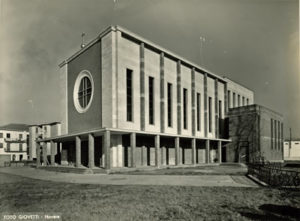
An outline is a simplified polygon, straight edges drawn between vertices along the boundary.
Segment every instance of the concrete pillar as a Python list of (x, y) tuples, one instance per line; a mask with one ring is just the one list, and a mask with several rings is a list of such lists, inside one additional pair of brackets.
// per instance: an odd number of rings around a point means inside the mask
[(181, 99), (181, 62), (180, 59), (177, 63), (177, 133), (180, 134), (181, 134), (182, 124), (181, 121), (182, 120), (181, 115), (181, 106), (182, 108)]
[(163, 51), (160, 55), (160, 119), (161, 133), (164, 133), (165, 131), (165, 95), (164, 91), (165, 86), (164, 73), (164, 54)]
[(109, 130), (106, 130), (104, 133), (103, 140), (103, 144), (105, 159), (104, 165), (105, 169), (109, 169), (111, 168), (110, 155), (111, 134)]
[(161, 163), (160, 154), (160, 137), (161, 136), (157, 135), (155, 137), (155, 165), (156, 167), (160, 167)]
[(195, 165), (196, 163), (196, 140), (194, 137), (191, 142), (192, 150), (192, 164)]
[(36, 163), (37, 167), (40, 166), (41, 166), (40, 152), (41, 144), (37, 142), (36, 143)]
[(205, 141), (206, 151), (206, 163), (210, 163), (210, 141), (208, 140)]
[(207, 73), (205, 73), (204, 76), (204, 136), (207, 137), (208, 133), (208, 115), (207, 111), (208, 112), (207, 108), (208, 104), (207, 106), (208, 99), (207, 92)]
[(220, 141), (218, 141), (218, 162), (221, 163), (222, 163), (222, 142)]
[(44, 166), (46, 166), (48, 162), (47, 157), (47, 144), (45, 141), (42, 145), (43, 155), (43, 162)]
[(76, 167), (80, 167), (81, 165), (81, 138), (78, 136), (77, 135), (75, 139), (76, 145)]
[(180, 139), (181, 138), (177, 137), (175, 139), (175, 165), (179, 165), (180, 163)]
[(55, 164), (55, 152), (57, 148), (57, 143), (53, 141), (51, 141), (51, 165), (54, 166)]
[(164, 145), (161, 149), (161, 163), (162, 165), (166, 165), (167, 159), (166, 160), (167, 157), (166, 152), (166, 148)]
[(145, 129), (145, 71), (144, 54), (144, 43), (141, 43), (140, 46), (140, 127), (143, 132)]
[(136, 166), (136, 155), (135, 157), (136, 153), (135, 155), (136, 143), (136, 133), (131, 133), (130, 135), (130, 139), (131, 155), (131, 165), (134, 169)]
[(218, 114), (219, 110), (219, 103), (218, 88), (218, 79), (215, 79), (215, 137), (218, 138), (219, 138), (219, 112)]
[(192, 91), (191, 89), (192, 110), (192, 135), (195, 136), (196, 132), (196, 126), (195, 121), (196, 123), (195, 108), (195, 68), (192, 68), (191, 75), (191, 83), (192, 81), (191, 85)]
[(88, 166), (89, 168), (93, 168), (94, 166), (94, 136), (92, 134), (88, 134)]

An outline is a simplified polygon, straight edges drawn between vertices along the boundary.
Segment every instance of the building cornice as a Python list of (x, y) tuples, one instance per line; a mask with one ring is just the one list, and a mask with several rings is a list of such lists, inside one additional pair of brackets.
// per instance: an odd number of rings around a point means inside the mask
[(59, 64), (60, 69), (62, 67), (84, 52), (96, 43), (100, 41), (102, 37), (103, 37), (107, 34), (112, 31), (120, 31), (123, 35), (128, 36), (133, 39), (137, 42), (146, 44), (145, 45), (145, 47), (154, 49), (165, 54), (165, 56), (169, 57), (175, 60), (180, 60), (182, 64), (190, 67), (201, 73), (207, 73), (209, 77), (220, 80), (223, 83), (227, 83), (227, 78), (225, 78), (216, 74), (211, 71), (196, 64), (182, 57), (177, 54), (146, 39), (141, 36), (130, 31), (120, 26), (110, 26), (107, 28), (99, 34), (96, 38), (91, 41), (83, 48), (78, 51), (70, 57)]

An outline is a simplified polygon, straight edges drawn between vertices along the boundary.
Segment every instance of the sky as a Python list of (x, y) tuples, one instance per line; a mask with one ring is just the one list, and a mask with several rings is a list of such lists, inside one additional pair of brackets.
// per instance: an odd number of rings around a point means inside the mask
[[(93, 39), (104, 29), (110, 25), (120, 25), (133, 32), (221, 76), (225, 76), (253, 90), (255, 94), (255, 103), (268, 107), (284, 115), (285, 138), (289, 136), (288, 132), (290, 127), (294, 137), (300, 137), (300, 93), (299, 54), (299, 5), (298, 0), (138, 0), (0, 0), (0, 125), (11, 123), (26, 123), (30, 124), (54, 121), (60, 121), (59, 111), (61, 103), (59, 95), (60, 85), (58, 64), (80, 49), (81, 39), (81, 33), (86, 33), (85, 42)], [(202, 47), (200, 37), (206, 37)]]

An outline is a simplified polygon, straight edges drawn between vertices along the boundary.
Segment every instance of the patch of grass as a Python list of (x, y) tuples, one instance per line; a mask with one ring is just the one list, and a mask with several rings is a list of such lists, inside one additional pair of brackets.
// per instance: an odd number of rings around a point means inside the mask
[(247, 169), (246, 167), (236, 166), (226, 166), (228, 165), (213, 166), (208, 165), (208, 166), (187, 167), (177, 168), (168, 168), (155, 169), (151, 170), (139, 169), (131, 171), (113, 171), (110, 173), (120, 174), (141, 175), (199, 175), (234, 175), (246, 175), (247, 173)]
[[(245, 188), (223, 187), (190, 187), (168, 186), (117, 186), (59, 183), (42, 181), (24, 178), (20, 179), (15, 179), (10, 177), (11, 183), (4, 183), (0, 184), (0, 204), (1, 212), (59, 212), (63, 214), (63, 220), (246, 220), (265, 219), (268, 217), (272, 217), (278, 220), (296, 220), (297, 216), (294, 214), (300, 211), (300, 191), (287, 191), (265, 188)], [(0, 179), (4, 179), (12, 175), (4, 175), (0, 174)], [(284, 213), (284, 208), (288, 208), (291, 213)]]

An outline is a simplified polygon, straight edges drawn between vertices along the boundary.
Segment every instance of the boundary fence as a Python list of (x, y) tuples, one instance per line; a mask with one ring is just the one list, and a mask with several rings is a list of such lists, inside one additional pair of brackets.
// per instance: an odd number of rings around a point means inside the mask
[(300, 172), (296, 171), (290, 170), (283, 168), (281, 163), (258, 163), (254, 164), (248, 164), (248, 174), (252, 175), (258, 179), (273, 187), (300, 187)]

